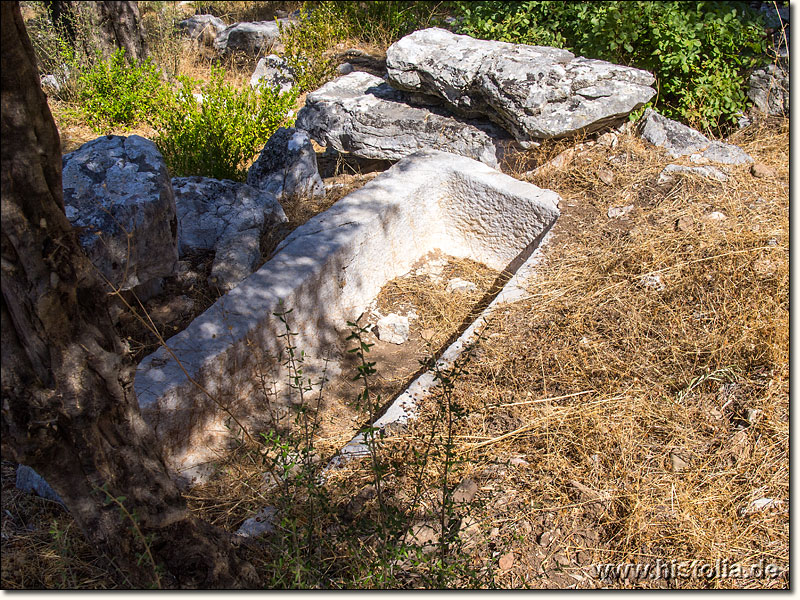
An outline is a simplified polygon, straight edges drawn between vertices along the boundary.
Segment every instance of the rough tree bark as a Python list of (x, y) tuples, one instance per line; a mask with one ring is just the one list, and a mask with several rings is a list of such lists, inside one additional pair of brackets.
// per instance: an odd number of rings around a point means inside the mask
[(131, 61), (141, 61), (148, 57), (148, 50), (140, 24), (138, 2), (134, 1), (106, 1), (86, 2), (85, 8), (92, 10), (95, 22), (97, 26), (96, 34), (101, 46), (105, 59), (117, 48), (125, 49), (127, 58)]
[(0, 3), (1, 29), (2, 134), (0, 190), (2, 195), (2, 300), (0, 310), (2, 337), (2, 451), (4, 456), (35, 468), (56, 489), (90, 542), (113, 559), (134, 586), (158, 584), (171, 587), (236, 587), (253, 585), (253, 567), (237, 557), (229, 535), (193, 517), (166, 470), (152, 430), (142, 420), (133, 389), (133, 365), (126, 359), (108, 313), (108, 291), (83, 253), (64, 213), (61, 178), (61, 154), (58, 133), (39, 83), (34, 54), (21, 17), (18, 1)]
[(74, 46), (76, 39), (76, 34), (74, 25), (72, 0), (45, 0), (45, 4), (52, 22), (55, 27), (64, 31), (70, 44)]
[[(45, 0), (45, 4), (53, 24), (66, 33), (68, 40), (72, 46), (81, 41), (84, 50), (92, 57), (96, 49), (100, 50), (104, 58), (108, 59), (117, 48), (124, 48), (127, 59), (131, 62), (138, 62), (147, 58), (149, 53), (140, 22), (138, 1), (91, 1), (74, 3), (70, 0)], [(82, 15), (93, 25), (93, 44), (87, 44), (87, 40), (77, 40), (75, 25)]]

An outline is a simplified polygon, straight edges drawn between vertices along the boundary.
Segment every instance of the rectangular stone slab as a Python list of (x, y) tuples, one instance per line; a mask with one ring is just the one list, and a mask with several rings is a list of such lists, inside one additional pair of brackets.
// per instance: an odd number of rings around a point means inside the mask
[[(558, 216), (558, 194), (512, 178), (472, 159), (437, 151), (424, 151), (403, 159), (387, 171), (295, 230), (280, 244), (274, 257), (204, 312), (182, 332), (166, 341), (174, 356), (164, 348), (145, 358), (137, 369), (135, 388), (143, 414), (160, 439), (168, 467), (188, 480), (203, 477), (203, 464), (215, 459), (240, 434), (229, 412), (247, 427), (262, 426), (265, 409), (257, 389), (267, 356), (277, 356), (282, 346), (282, 325), (273, 313), (289, 309), (292, 328), (298, 335), (294, 344), (311, 358), (322, 359), (340, 338), (348, 320), (356, 320), (387, 282), (409, 271), (414, 263), (434, 249), (455, 257), (477, 260), (496, 270), (504, 270), (551, 227)], [(328, 376), (337, 374), (336, 365), (329, 365)], [(313, 371), (313, 359), (306, 363), (308, 373)]]

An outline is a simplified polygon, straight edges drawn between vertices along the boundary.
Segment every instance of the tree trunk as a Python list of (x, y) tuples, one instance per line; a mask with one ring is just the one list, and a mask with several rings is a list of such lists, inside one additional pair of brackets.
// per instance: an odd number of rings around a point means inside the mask
[(64, 32), (70, 45), (74, 46), (76, 41), (76, 35), (74, 23), (72, 0), (45, 0), (44, 3), (47, 9), (54, 27)]
[(90, 10), (93, 14), (93, 20), (97, 26), (96, 35), (102, 49), (104, 57), (108, 58), (116, 48), (124, 48), (129, 61), (136, 62), (144, 60), (148, 55), (148, 50), (140, 24), (138, 4), (136, 1), (97, 1), (84, 3), (84, 8)]
[(91, 543), (115, 560), (133, 586), (202, 587), (238, 587), (252, 584), (254, 569), (235, 555), (230, 536), (191, 516), (160, 456), (153, 431), (142, 420), (133, 389), (133, 364), (123, 359), (122, 344), (108, 316), (108, 291), (81, 249), (64, 212), (61, 182), (61, 155), (58, 133), (39, 83), (33, 50), (22, 21), (18, 2), (0, 4), (1, 28), (2, 136), (0, 189), (2, 194), (2, 300), (0, 310), (2, 325), (2, 455), (35, 468), (56, 490)]

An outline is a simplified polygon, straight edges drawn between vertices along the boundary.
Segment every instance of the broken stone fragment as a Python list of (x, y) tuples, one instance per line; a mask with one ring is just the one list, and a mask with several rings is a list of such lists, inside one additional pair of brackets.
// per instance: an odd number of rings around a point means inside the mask
[(657, 183), (660, 185), (672, 183), (678, 174), (684, 174), (695, 175), (707, 179), (720, 182), (725, 182), (729, 179), (728, 175), (717, 167), (709, 166), (700, 166), (694, 167), (681, 165), (669, 164), (660, 173)]
[(247, 184), (274, 196), (279, 200), (296, 197), (320, 197), (325, 195), (325, 187), (319, 174), (316, 154), (311, 143), (308, 132), (299, 128), (286, 128), (280, 127), (269, 139), (260, 153), (258, 158), (250, 168), (247, 175)]
[(709, 161), (726, 164), (739, 164), (752, 163), (753, 159), (739, 147), (734, 145), (711, 140), (698, 131), (662, 115), (649, 108), (645, 111), (642, 137), (652, 144), (666, 149), (672, 158), (696, 154)]
[(446, 286), (446, 292), (451, 293), (458, 293), (467, 294), (475, 291), (477, 287), (475, 283), (459, 278), (454, 278), (449, 280)]
[(289, 92), (293, 87), (296, 80), (296, 76), (294, 71), (285, 59), (273, 54), (260, 58), (250, 80), (250, 88), (257, 88), (262, 85), (272, 88), (278, 87), (281, 94)]
[(409, 320), (407, 316), (402, 316), (391, 312), (390, 314), (382, 318), (376, 323), (375, 330), (377, 336), (380, 340), (394, 344), (402, 344), (408, 340), (409, 334)]

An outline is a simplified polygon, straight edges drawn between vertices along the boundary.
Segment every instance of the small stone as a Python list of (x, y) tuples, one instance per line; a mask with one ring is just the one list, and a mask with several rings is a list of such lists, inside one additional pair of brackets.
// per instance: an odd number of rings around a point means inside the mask
[(641, 277), (641, 282), (644, 288), (659, 292), (663, 291), (666, 287), (661, 278), (659, 274), (648, 274)]
[(399, 345), (407, 341), (409, 334), (409, 322), (408, 317), (391, 313), (378, 321), (374, 330), (378, 338), (383, 341)]
[(275, 529), (273, 522), (276, 512), (275, 507), (266, 507), (262, 509), (253, 517), (246, 519), (235, 533), (237, 535), (248, 538), (257, 537), (266, 533), (272, 533)]
[(747, 421), (752, 425), (757, 423), (760, 419), (763, 414), (763, 411), (759, 409), (748, 409), (746, 415), (747, 413)]
[(618, 140), (617, 135), (612, 132), (607, 132), (597, 137), (597, 144), (608, 147), (613, 149), (617, 146)]
[(765, 165), (761, 163), (754, 163), (751, 167), (750, 171), (753, 176), (757, 178), (774, 178), (776, 174), (774, 169)]
[(727, 219), (727, 216), (723, 213), (718, 211), (714, 211), (706, 216), (705, 219), (708, 221), (722, 221)]
[(425, 328), (420, 332), (420, 336), (422, 339), (427, 341), (433, 339), (433, 338), (436, 334), (436, 330), (432, 328)]
[(770, 498), (760, 498), (750, 502), (746, 508), (742, 509), (741, 514), (744, 515), (771, 510), (776, 510), (782, 508), (784, 504), (783, 500)]
[(682, 216), (676, 221), (675, 226), (676, 230), (685, 232), (691, 230), (694, 223), (693, 219), (689, 216)]
[(498, 565), (500, 569), (505, 571), (511, 569), (514, 563), (514, 557), (513, 552), (508, 552), (500, 557), (499, 562), (498, 560)]
[(607, 185), (612, 185), (615, 179), (613, 172), (606, 170), (598, 170), (598, 176), (601, 181), (602, 182)]
[(480, 524), (478, 520), (472, 517), (469, 517), (461, 520), (459, 531), (459, 536), (465, 548), (474, 547), (480, 540)]
[(348, 62), (344, 62), (337, 67), (337, 73), (340, 75), (345, 75), (349, 74), (353, 72), (354, 68), (352, 64)]
[(435, 522), (425, 522), (416, 523), (412, 526), (408, 536), (408, 542), (415, 546), (421, 547), (424, 553), (430, 552), (435, 550), (435, 546), (438, 542), (440, 537), (437, 531)]
[(753, 264), (753, 269), (758, 275), (763, 276), (768, 276), (773, 274), (776, 270), (776, 265), (770, 260), (766, 258), (762, 258), (757, 260)]
[(453, 494), (453, 502), (456, 504), (465, 504), (471, 502), (474, 498), (478, 490), (478, 485), (472, 478), (465, 478), (456, 488)]
[(618, 218), (626, 216), (634, 210), (634, 204), (621, 207), (610, 207), (607, 212), (608, 218)]
[(669, 455), (673, 471), (677, 472), (681, 472), (689, 467), (689, 463), (682, 457), (678, 453), (671, 452)]
[(498, 537), (500, 531), (498, 527), (494, 527), (490, 530), (489, 535), (490, 539), (494, 539)]
[(459, 278), (453, 278), (448, 281), (446, 288), (446, 292), (451, 293), (455, 292), (462, 293), (470, 293), (475, 291), (477, 287), (475, 283)]

